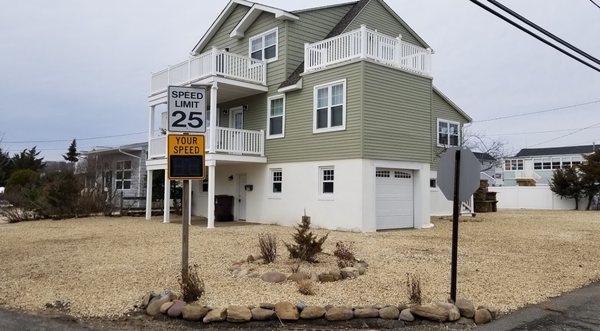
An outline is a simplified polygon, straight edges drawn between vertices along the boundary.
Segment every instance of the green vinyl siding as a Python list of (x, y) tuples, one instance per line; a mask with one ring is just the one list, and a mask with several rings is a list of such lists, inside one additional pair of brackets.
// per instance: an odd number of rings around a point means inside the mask
[(461, 140), (464, 138), (462, 137), (463, 125), (469, 121), (462, 115), (451, 105), (442, 98), (436, 91), (432, 90), (432, 104), (431, 102), (432, 112), (431, 124), (432, 132), (432, 147), (433, 155), (432, 170), (437, 170), (437, 164), (439, 159), (439, 155), (445, 150), (437, 146), (437, 118), (441, 119), (458, 122), (460, 123), (461, 136)]
[(250, 130), (264, 130), (266, 125), (266, 118), (267, 96), (266, 92), (261, 94), (238, 99), (224, 103), (219, 104), (219, 127), (229, 127), (229, 118), (231, 109), (240, 106), (245, 106), (248, 108), (244, 110), (243, 119), (243, 129)]
[(304, 43), (313, 43), (324, 39), (333, 28), (350, 9), (354, 5), (347, 5), (295, 13), (300, 19), (296, 21), (288, 21), (288, 36), (287, 34), (288, 55), (286, 59), (287, 75), (291, 74), (304, 59)]
[(363, 158), (419, 162), (431, 163), (431, 93), (432, 87), (430, 79), (380, 65), (364, 61), (364, 68), (364, 147)]
[[(215, 34), (208, 42), (200, 52), (201, 53), (207, 52), (213, 47), (220, 49), (229, 48), (233, 52), (232, 48), (236, 47), (237, 39), (233, 39), (229, 37), (230, 33), (249, 10), (251, 8), (241, 5), (237, 5), (231, 14), (229, 15)], [(244, 54), (239, 52), (235, 52), (239, 54)], [(247, 47), (245, 52), (247, 54)], [(246, 44), (247, 46), (247, 39)]]
[[(278, 139), (266, 139), (266, 154), (270, 163), (293, 162), (340, 159), (358, 158), (362, 155), (360, 149), (361, 143), (362, 85), (362, 62), (356, 62), (349, 64), (305, 75), (303, 79), (303, 89), (286, 93), (285, 126), (285, 137)], [(346, 129), (342, 131), (313, 133), (313, 119), (314, 113), (313, 104), (314, 86), (341, 80), (346, 78)], [(262, 121), (266, 126), (266, 99), (264, 100)]]
[(360, 25), (364, 24), (368, 28), (393, 37), (397, 37), (402, 34), (402, 40), (422, 47), (426, 47), (419, 42), (396, 18), (393, 14), (388, 11), (378, 0), (371, 0), (360, 12), (348, 26), (345, 30), (346, 32), (360, 28)]

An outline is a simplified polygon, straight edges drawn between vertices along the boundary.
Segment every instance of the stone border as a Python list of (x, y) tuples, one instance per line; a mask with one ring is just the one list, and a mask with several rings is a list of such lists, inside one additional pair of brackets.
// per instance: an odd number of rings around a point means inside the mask
[(181, 318), (188, 321), (204, 322), (205, 324), (219, 322), (243, 323), (253, 321), (267, 321), (276, 320), (292, 322), (297, 321), (306, 321), (320, 319), (331, 322), (338, 321), (347, 321), (355, 319), (374, 319), (402, 321), (409, 324), (425, 321), (431, 321), (441, 323), (447, 322), (473, 326), (488, 323), (496, 317), (496, 311), (483, 307), (476, 308), (469, 300), (458, 299), (456, 304), (450, 303), (437, 302), (421, 305), (403, 305), (399, 306), (389, 305), (384, 306), (374, 305), (352, 307), (348, 306), (309, 306), (302, 304), (295, 305), (289, 302), (267, 303), (262, 303), (257, 306), (247, 306), (231, 305), (227, 307), (216, 307), (204, 306), (196, 303), (188, 304), (180, 300), (172, 291), (165, 291), (159, 294), (151, 292), (145, 295), (139, 308), (144, 310), (148, 315), (158, 318), (167, 316), (171, 318)]

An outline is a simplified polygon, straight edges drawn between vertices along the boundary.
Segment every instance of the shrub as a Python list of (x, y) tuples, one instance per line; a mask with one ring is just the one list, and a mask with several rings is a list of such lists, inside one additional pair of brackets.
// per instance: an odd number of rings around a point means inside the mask
[(80, 190), (78, 181), (74, 174), (68, 170), (64, 172), (55, 172), (49, 173), (43, 178), (42, 195), (42, 210), (40, 211), (43, 215), (58, 219), (69, 217), (73, 217), (76, 213)]
[(422, 295), (420, 283), (420, 278), (416, 275), (407, 272), (406, 287), (407, 293), (410, 303), (417, 304), (421, 304), (422, 300)]
[(301, 224), (295, 228), (296, 232), (293, 236), (295, 244), (290, 244), (284, 243), (290, 254), (290, 258), (295, 258), (312, 263), (316, 262), (315, 255), (320, 252), (322, 252), (322, 246), (329, 234), (327, 234), (319, 238), (310, 231), (310, 217), (303, 216)]
[(21, 169), (12, 173), (7, 182), (5, 193), (5, 199), (15, 207), (3, 210), (3, 216), (7, 217), (11, 222), (15, 222), (33, 219), (38, 217), (37, 213), (41, 205), (40, 201), (41, 189), (39, 174), (33, 170), (27, 169)]
[(290, 267), (290, 270), (292, 274), (299, 273), (301, 268), (300, 262), (295, 264)]
[(346, 267), (350, 267), (354, 265), (355, 260), (355, 256), (353, 252), (353, 248), (351, 244), (347, 244), (341, 241), (336, 242), (336, 247), (333, 253), (337, 260), (338, 267), (342, 268)]
[(297, 284), (298, 289), (299, 293), (306, 295), (314, 295), (315, 293), (315, 285), (313, 281), (305, 279), (306, 280), (300, 280)]
[(178, 279), (184, 301), (188, 303), (193, 302), (199, 300), (205, 291), (204, 282), (199, 278), (197, 270), (199, 265), (195, 265), (188, 267), (187, 277), (182, 277)]
[(275, 261), (277, 253), (277, 238), (275, 235), (262, 233), (258, 236), (259, 242), (260, 254), (266, 264), (270, 263)]
[(78, 216), (88, 216), (92, 214), (104, 212), (106, 208), (106, 199), (104, 195), (100, 190), (92, 189), (85, 189), (80, 192), (78, 199), (77, 207), (76, 211)]

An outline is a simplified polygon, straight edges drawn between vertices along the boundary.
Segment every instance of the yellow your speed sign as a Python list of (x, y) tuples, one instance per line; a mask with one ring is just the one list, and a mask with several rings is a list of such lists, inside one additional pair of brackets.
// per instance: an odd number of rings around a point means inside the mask
[(167, 168), (168, 178), (172, 180), (181, 180), (204, 179), (205, 159), (205, 143), (203, 135), (179, 134), (168, 134), (168, 161)]

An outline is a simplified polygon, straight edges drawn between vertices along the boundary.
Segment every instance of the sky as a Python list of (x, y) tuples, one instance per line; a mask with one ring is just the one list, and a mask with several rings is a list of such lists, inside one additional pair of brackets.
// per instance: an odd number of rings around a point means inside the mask
[[(151, 73), (187, 59), (190, 51), (229, 1), (175, 0), (102, 0), (26, 0), (20, 1), (0, 0), (0, 147), (13, 153), (36, 146), (47, 160), (59, 160), (75, 137), (80, 151), (102, 146), (112, 146), (147, 141), (148, 100)], [(508, 153), (515, 153), (522, 148), (546, 147), (600, 143), (600, 73), (565, 56), (488, 13), (466, 0), (386, 0), (388, 4), (433, 48), (433, 83), (474, 119), (468, 131), (504, 142)], [(600, 57), (600, 9), (587, 0), (502, 0), (501, 2), (534, 22), (596, 57)], [(307, 0), (300, 2), (277, 0), (262, 0), (261, 3), (287, 10), (293, 10), (343, 2), (332, 0)], [(547, 110), (558, 109), (534, 115), (487, 121), (494, 118)]]

